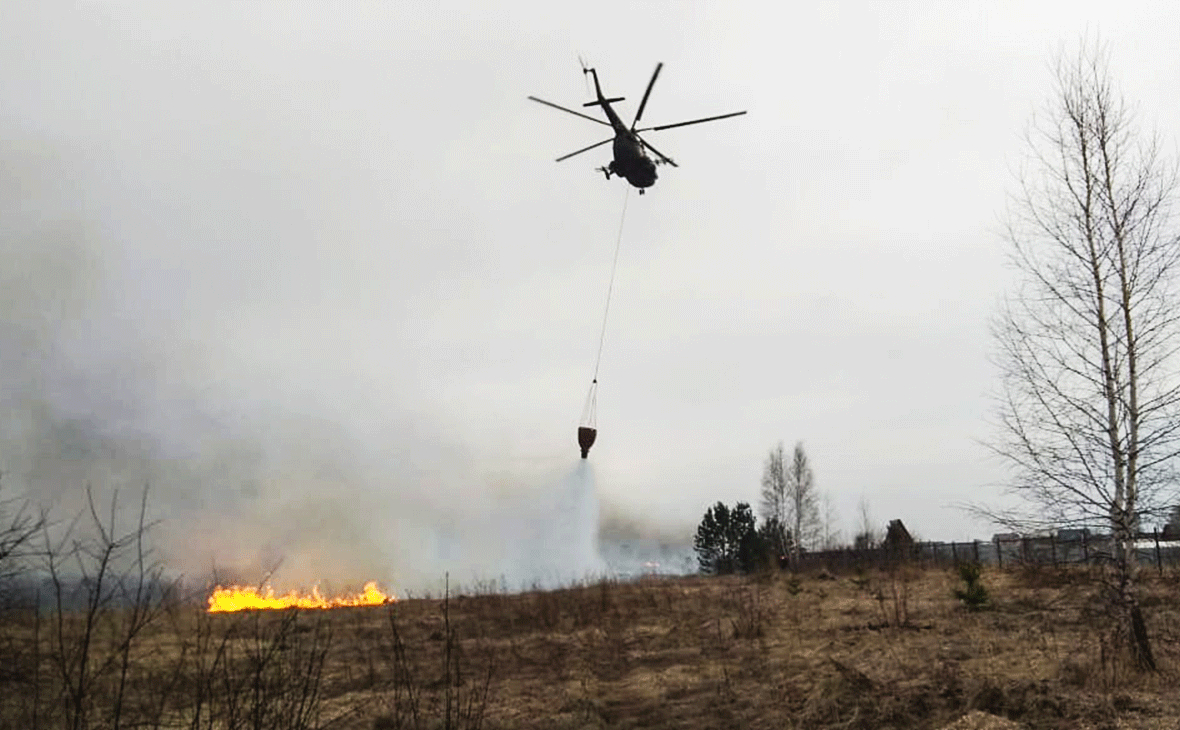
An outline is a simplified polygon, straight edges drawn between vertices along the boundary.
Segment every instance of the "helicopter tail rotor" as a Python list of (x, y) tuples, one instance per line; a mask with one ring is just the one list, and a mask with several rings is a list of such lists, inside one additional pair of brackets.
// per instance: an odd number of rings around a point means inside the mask
[(587, 64), (581, 54), (578, 54), (578, 61), (584, 76), (584, 80), (588, 97), (589, 96), (593, 96), (593, 92), (591, 88), (589, 77), (594, 71)]

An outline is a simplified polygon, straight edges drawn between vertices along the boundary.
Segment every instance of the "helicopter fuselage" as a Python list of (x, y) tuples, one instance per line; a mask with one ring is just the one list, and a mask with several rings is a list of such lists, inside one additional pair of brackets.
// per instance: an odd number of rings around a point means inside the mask
[(624, 178), (635, 187), (642, 190), (655, 184), (658, 176), (655, 162), (645, 154), (641, 144), (633, 138), (629, 131), (625, 130), (617, 131), (613, 144), (613, 159), (610, 164), (608, 170)]
[(655, 162), (646, 153), (642, 144), (635, 133), (620, 119), (601, 89), (595, 69), (587, 69), (593, 78), (597, 97), (596, 105), (602, 107), (615, 133), (613, 144), (613, 159), (607, 168), (602, 168), (608, 179), (612, 173), (624, 178), (635, 187), (641, 190), (654, 185), (658, 177)]
[(609, 120), (605, 121), (534, 96), (527, 97), (533, 101), (604, 126), (612, 127), (613, 136), (557, 158), (557, 163), (612, 142), (613, 158), (608, 166), (598, 168), (609, 180), (612, 174), (624, 178), (642, 194), (645, 189), (654, 185), (658, 176), (656, 170), (657, 164), (667, 164), (677, 168), (678, 164), (639, 135), (643, 132), (657, 131), (714, 121), (747, 114), (743, 111), (642, 128), (638, 127), (654, 84), (664, 64), (659, 63), (653, 73), (641, 100), (634, 119), (629, 126), (622, 121), (611, 105), (612, 102), (623, 101), (623, 97), (608, 98), (603, 94), (595, 69), (583, 67), (583, 73), (593, 77), (596, 99), (582, 105), (586, 107), (600, 106)]

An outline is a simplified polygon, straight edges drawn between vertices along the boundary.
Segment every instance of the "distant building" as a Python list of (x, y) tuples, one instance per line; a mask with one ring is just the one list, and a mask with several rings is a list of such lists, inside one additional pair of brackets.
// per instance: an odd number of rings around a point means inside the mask
[(899, 552), (911, 550), (914, 544), (913, 538), (900, 519), (890, 520), (887, 527), (886, 534), (882, 545), (890, 552)]
[(1175, 505), (1170, 509), (1168, 522), (1164, 525), (1161, 538), (1167, 540), (1175, 540), (1180, 539), (1180, 505)]
[(1062, 542), (1079, 542), (1087, 540), (1091, 537), (1091, 531), (1087, 528), (1079, 529), (1062, 529), (1057, 531), (1056, 536), (1057, 541)]

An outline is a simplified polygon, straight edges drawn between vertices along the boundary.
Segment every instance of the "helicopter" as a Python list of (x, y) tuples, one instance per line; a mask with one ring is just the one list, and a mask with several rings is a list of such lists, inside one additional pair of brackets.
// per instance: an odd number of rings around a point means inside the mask
[[(644, 128), (636, 128), (642, 116), (654, 84), (664, 65), (661, 61), (656, 67), (647, 86), (634, 119), (629, 127), (620, 119), (610, 103), (623, 101), (625, 97), (606, 98), (602, 92), (596, 70), (582, 65), (583, 74), (593, 77), (597, 100), (583, 104), (583, 107), (600, 106), (610, 121), (605, 121), (533, 96), (527, 99), (555, 108), (596, 123), (612, 127), (614, 131), (614, 136), (557, 158), (559, 162), (613, 141), (613, 158), (609, 165), (597, 168), (609, 180), (612, 174), (624, 178), (642, 194), (655, 183), (657, 178), (656, 164), (668, 164), (678, 168), (677, 163), (652, 146), (639, 136), (639, 132), (656, 131), (723, 119), (747, 114), (743, 111), (675, 123)], [(648, 149), (656, 156), (653, 160), (647, 153)]]

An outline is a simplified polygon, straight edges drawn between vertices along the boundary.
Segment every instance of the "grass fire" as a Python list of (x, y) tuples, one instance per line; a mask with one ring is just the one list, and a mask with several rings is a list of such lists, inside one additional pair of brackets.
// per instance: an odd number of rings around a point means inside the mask
[(284, 609), (289, 608), (322, 609), (363, 606), (376, 606), (396, 601), (396, 597), (381, 590), (375, 580), (366, 583), (361, 593), (357, 594), (327, 598), (321, 595), (317, 586), (313, 587), (311, 593), (302, 595), (293, 590), (285, 594), (276, 596), (273, 589), (267, 587), (264, 593), (253, 587), (232, 586), (227, 588), (218, 585), (208, 599), (208, 612), (219, 613), (253, 610)]

